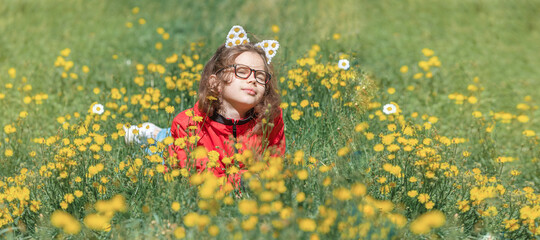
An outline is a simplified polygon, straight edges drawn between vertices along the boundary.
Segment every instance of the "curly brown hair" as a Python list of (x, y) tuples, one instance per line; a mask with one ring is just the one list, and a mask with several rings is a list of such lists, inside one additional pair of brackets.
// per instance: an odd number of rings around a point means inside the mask
[[(226, 47), (225, 44), (221, 45), (204, 67), (199, 85), (198, 99), (199, 103), (199, 111), (204, 112), (211, 115), (215, 112), (220, 110), (221, 105), (219, 89), (225, 84), (231, 81), (230, 77), (225, 77), (226, 73), (222, 71), (217, 74), (219, 81), (214, 84), (210, 82), (211, 75), (216, 74), (219, 70), (235, 63), (236, 58), (244, 52), (253, 52), (258, 54), (263, 60), (265, 64), (265, 71), (269, 72), (272, 76), (270, 80), (265, 86), (265, 91), (262, 100), (254, 108), (254, 113), (257, 123), (252, 131), (259, 134), (262, 130), (262, 121), (265, 117), (270, 124), (280, 112), (279, 106), (281, 102), (277, 79), (274, 75), (273, 66), (267, 63), (267, 59), (264, 50), (250, 43), (230, 47)], [(216, 98), (218, 100), (210, 100), (209, 96)]]

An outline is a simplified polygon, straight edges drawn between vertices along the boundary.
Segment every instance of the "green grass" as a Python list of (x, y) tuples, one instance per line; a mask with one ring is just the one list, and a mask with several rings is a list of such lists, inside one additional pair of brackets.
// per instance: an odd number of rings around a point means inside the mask
[[(144, 2), (73, 1), (68, 3), (61, 1), (13, 1), (2, 6), (0, 26), (2, 32), (0, 58), (3, 84), (10, 81), (6, 74), (8, 68), (15, 67), (19, 76), (27, 76), (35, 91), (49, 92), (66, 91), (64, 96), (50, 96), (55, 108), (47, 110), (46, 116), (55, 116), (65, 110), (76, 111), (83, 100), (72, 95), (69, 82), (62, 87), (50, 67), (61, 49), (72, 48), (72, 59), (80, 64), (86, 64), (92, 69), (90, 79), (83, 81), (87, 90), (94, 86), (110, 87), (116, 83), (130, 80), (120, 69), (126, 69), (120, 62), (111, 60), (112, 54), (119, 54), (120, 59), (149, 62), (161, 60), (171, 52), (180, 52), (190, 42), (203, 40), (206, 44), (202, 55), (207, 58), (222, 41), (222, 36), (232, 24), (240, 24), (258, 36), (270, 38), (277, 34), (282, 44), (276, 63), (283, 64), (301, 56), (314, 44), (322, 44), (325, 55), (334, 55), (340, 52), (354, 54), (353, 62), (380, 79), (382, 88), (394, 86), (402, 82), (398, 70), (401, 65), (415, 65), (420, 55), (419, 50), (425, 47), (434, 49), (443, 62), (440, 83), (435, 83), (441, 101), (449, 93), (463, 90), (474, 76), (478, 76), (487, 90), (485, 100), (487, 109), (496, 111), (512, 109), (528, 94), (536, 101), (540, 98), (536, 90), (540, 87), (536, 78), (540, 70), (534, 67), (540, 62), (537, 43), (540, 39), (537, 11), (540, 7), (538, 1), (511, 3), (503, 1), (462, 1), (456, 2), (418, 1), (396, 2), (381, 1), (371, 2), (346, 1), (338, 3), (329, 1), (282, 2), (278, 1), (265, 3), (208, 1), (203, 3), (181, 3), (166, 0), (151, 4)], [(155, 32), (156, 27), (164, 27), (172, 36), (163, 51), (158, 52), (152, 47), (159, 37)], [(441, 109), (430, 104), (410, 111), (425, 110), (437, 115), (447, 114), (449, 109)], [(141, 16), (149, 23), (130, 29), (123, 27), (126, 21), (134, 22)], [(141, 13), (136, 16), (128, 14), (133, 6), (141, 7)], [(272, 23), (281, 27), (280, 33), (274, 34), (269, 30)], [(14, 111), (6, 111), (3, 123), (13, 119)], [(343, 37), (338, 41), (331, 41), (332, 33), (340, 33)]]

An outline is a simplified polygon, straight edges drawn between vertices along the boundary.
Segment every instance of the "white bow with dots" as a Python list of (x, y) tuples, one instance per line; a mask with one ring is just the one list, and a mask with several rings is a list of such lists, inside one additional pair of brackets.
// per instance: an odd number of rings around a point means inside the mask
[[(226, 44), (225, 44), (227, 48), (243, 44), (246, 44), (250, 42), (245, 31), (242, 26), (236, 25), (232, 27), (227, 36)], [(271, 60), (276, 54), (277, 50), (279, 47), (279, 42), (275, 40), (264, 40), (254, 45), (260, 47), (264, 50), (267, 58), (267, 63), (270, 64)]]

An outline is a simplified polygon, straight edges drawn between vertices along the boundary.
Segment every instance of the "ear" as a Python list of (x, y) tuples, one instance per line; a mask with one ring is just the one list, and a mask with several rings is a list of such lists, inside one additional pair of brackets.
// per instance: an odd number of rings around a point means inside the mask
[(210, 75), (209, 80), (209, 84), (211, 89), (216, 89), (217, 87), (218, 93), (221, 93), (221, 87), (219, 83), (219, 80), (215, 74), (211, 74), (213, 75)]

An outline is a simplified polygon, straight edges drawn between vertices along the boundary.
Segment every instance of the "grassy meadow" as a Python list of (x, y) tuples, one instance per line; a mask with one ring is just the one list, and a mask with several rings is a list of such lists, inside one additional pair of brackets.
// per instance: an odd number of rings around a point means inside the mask
[[(539, 162), (540, 100), (540, 1), (467, 0), (457, 1), (277, 0), (265, 1), (213, 0), (207, 1), (5, 0), (0, 7), (0, 237), (11, 239), (118, 239), (438, 239), (540, 239), (540, 167)], [(147, 155), (143, 146), (125, 144), (123, 126), (150, 121), (166, 128), (178, 113), (194, 105), (202, 66), (222, 43), (232, 25), (243, 25), (252, 41), (277, 38), (281, 46), (272, 62), (280, 83), (287, 144), (286, 156), (257, 155), (248, 150), (230, 157), (247, 165), (241, 192), (210, 174), (180, 169), (165, 172), (160, 155)], [(192, 160), (213, 155), (201, 149), (188, 147)], [(169, 138), (149, 148), (160, 153), (169, 144), (180, 144)], [(338, 68), (338, 60), (348, 59), (350, 68)], [(105, 112), (96, 115), (92, 108), (102, 103)], [(238, 168), (232, 161), (227, 172), (232, 175)]]

